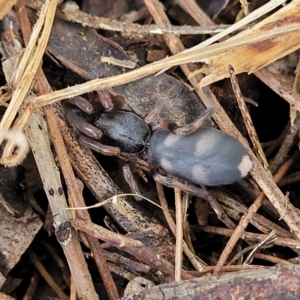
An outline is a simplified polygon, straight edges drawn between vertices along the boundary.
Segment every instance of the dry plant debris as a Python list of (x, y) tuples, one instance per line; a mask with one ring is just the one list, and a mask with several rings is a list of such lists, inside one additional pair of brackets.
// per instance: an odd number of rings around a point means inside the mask
[[(155, 0), (83, 0), (80, 7), (72, 2), (52, 0), (40, 1), (5, 1), (0, 5), (2, 72), (0, 138), (1, 148), (0, 189), (1, 239), (0, 286), (2, 299), (45, 299), (50, 296), (65, 299), (215, 299), (241, 298), (270, 299), (298, 299), (300, 295), (298, 256), (300, 239), (299, 182), (299, 115), (300, 110), (299, 81), (299, 25), (300, 1), (294, 0), (285, 5), (285, 0), (258, 1), (202, 1), (186, 0), (162, 2)], [(71, 101), (87, 111), (93, 106), (96, 111), (101, 102), (106, 110), (114, 108), (129, 110), (144, 118), (162, 103), (163, 107), (152, 127), (169, 119), (180, 125), (192, 123), (207, 108), (214, 107), (213, 121), (207, 120), (205, 126), (216, 126), (240, 140), (248, 151), (255, 165), (248, 177), (238, 183), (223, 187), (198, 187), (158, 174), (153, 176), (153, 166), (147, 162), (144, 152), (135, 156), (124, 154), (111, 158), (96, 154), (81, 145), (78, 132), (67, 120), (65, 113), (71, 106)], [(121, 169), (128, 161), (133, 171), (123, 168), (132, 190), (150, 201), (136, 201), (139, 197), (129, 197)], [(102, 206), (92, 210), (76, 210), (71, 208), (85, 207), (96, 202)], [(172, 188), (162, 187), (161, 181)], [(258, 103), (257, 107), (247, 103)]]

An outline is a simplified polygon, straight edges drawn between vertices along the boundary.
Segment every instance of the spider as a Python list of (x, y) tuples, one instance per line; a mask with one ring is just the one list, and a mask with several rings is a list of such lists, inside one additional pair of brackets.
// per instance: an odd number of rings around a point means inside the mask
[[(193, 123), (179, 128), (170, 121), (164, 123), (165, 128), (156, 130), (152, 133), (148, 124), (153, 121), (162, 109), (163, 104), (159, 101), (152, 112), (144, 119), (129, 111), (111, 111), (101, 112), (89, 118), (90, 123), (81, 118), (70, 109), (67, 109), (66, 115), (69, 122), (83, 133), (79, 138), (80, 144), (105, 155), (118, 155), (122, 152), (129, 153), (140, 153), (147, 149), (149, 162), (162, 169), (172, 175), (197, 185), (212, 186), (227, 185), (238, 181), (246, 176), (253, 166), (253, 162), (243, 145), (235, 138), (215, 128), (200, 125), (213, 114), (214, 109), (208, 109)], [(93, 107), (88, 101), (81, 97), (76, 99), (76, 105), (86, 112), (91, 113)], [(115, 146), (108, 146), (96, 141), (104, 136), (113, 142)]]

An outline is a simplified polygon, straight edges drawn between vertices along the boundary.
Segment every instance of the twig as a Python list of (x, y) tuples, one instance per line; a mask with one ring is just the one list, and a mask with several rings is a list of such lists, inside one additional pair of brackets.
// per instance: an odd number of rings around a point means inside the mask
[(199, 6), (196, 2), (195, 0), (180, 0), (179, 2), (182, 7), (188, 12), (197, 23), (202, 25), (205, 26), (211, 26), (215, 25), (214, 23), (205, 13)]
[(31, 300), (33, 297), (38, 286), (39, 280), (40, 280), (40, 276), (38, 272), (36, 271), (35, 271), (32, 276), (30, 280), (30, 283), (22, 300)]
[(249, 136), (252, 142), (253, 146), (255, 150), (254, 152), (258, 155), (259, 159), (263, 165), (266, 170), (269, 170), (269, 165), (259, 141), (256, 131), (252, 122), (252, 120), (247, 107), (245, 103), (245, 100), (240, 89), (235, 73), (233, 68), (230, 64), (229, 67), (229, 71), (232, 87), (236, 97), (240, 111), (241, 111), (245, 125), (247, 129)]
[[(232, 41), (225, 41), (220, 43), (208, 46), (202, 49), (191, 49), (188, 54), (187, 52), (177, 53), (184, 50), (183, 46), (176, 49), (181, 51), (176, 51), (177, 54), (139, 68), (130, 72), (106, 78), (92, 80), (88, 82), (56, 91), (48, 94), (40, 96), (34, 99), (30, 105), (38, 107), (50, 104), (67, 98), (71, 98), (86, 93), (128, 83), (141, 78), (158, 72), (159, 71), (173, 66), (180, 65), (191, 62), (196, 62), (224, 53), (224, 51), (232, 49), (233, 44)], [(299, 25), (291, 25), (281, 28), (277, 28), (271, 31), (263, 32), (259, 33), (254, 36), (251, 36), (240, 39), (234, 40), (234, 46), (237, 47), (254, 43), (267, 39), (271, 39), (291, 32), (296, 33), (299, 29)], [(290, 104), (294, 105), (296, 109), (300, 111), (300, 96), (288, 97), (286, 99)], [(189, 71), (189, 77), (191, 74)]]
[[(3, 128), (8, 129), (11, 125), (16, 116), (17, 113), (20, 106), (28, 94), (32, 86), (36, 71), (40, 64), (43, 56), (50, 33), (54, 17), (57, 4), (57, 0), (47, 0), (41, 11), (40, 16), (34, 28), (29, 42), (22, 57), (17, 69), (15, 71), (9, 83), (11, 86), (15, 88), (11, 101), (1, 121), (0, 126)], [(4, 138), (0, 137), (0, 145), (2, 142)]]
[[(97, 296), (81, 250), (78, 238), (75, 232), (64, 226), (67, 223), (70, 216), (65, 210), (67, 205), (57, 168), (51, 151), (48, 133), (46, 124), (42, 116), (32, 114), (27, 124), (25, 130), (29, 139), (40, 174), (43, 181), (44, 187), (54, 218), (54, 226), (56, 231), (56, 235), (58, 240), (62, 246), (71, 270), (79, 297), (85, 297), (96, 300)], [(25, 44), (29, 42), (26, 38), (30, 36), (31, 28), (25, 8), (25, 3), (19, 2), (19, 7), (22, 23), (21, 29), (24, 34)], [(37, 88), (41, 94), (49, 91), (49, 86), (40, 66), (37, 70), (40, 80)], [(63, 232), (64, 236), (59, 234)], [(50, 129), (54, 129), (51, 125)]]
[[(277, 94), (285, 100), (291, 105), (294, 106), (295, 101), (300, 101), (300, 96), (287, 86), (278, 79), (274, 73), (270, 72), (267, 68), (263, 68), (254, 72), (254, 75), (260, 79), (263, 82), (271, 89)], [(299, 111), (297, 107), (296, 109)]]
[[(32, 115), (25, 129), (32, 149), (35, 156), (35, 158), (44, 186), (45, 191), (54, 217), (54, 226), (56, 230), (57, 237), (63, 248), (71, 270), (71, 272), (75, 279), (77, 290), (79, 295), (90, 295), (89, 299), (95, 299), (95, 292), (93, 287), (91, 278), (86, 265), (76, 233), (74, 231), (70, 232), (66, 227), (67, 234), (60, 238), (59, 234), (64, 232), (64, 226), (71, 217), (65, 210), (67, 205), (59, 175), (51, 150), (49, 141), (49, 137), (47, 133), (47, 125), (41, 116)], [(78, 267), (82, 268), (82, 272), (78, 272)], [(73, 264), (77, 261), (76, 265)]]
[[(50, 107), (45, 110), (45, 114), (48, 122), (50, 131), (52, 136), (56, 151), (65, 180), (68, 190), (69, 197), (72, 202), (73, 206), (81, 206), (85, 205), (85, 203), (82, 194), (82, 190), (79, 186), (78, 182), (75, 177), (63, 140), (61, 133), (59, 129), (58, 122), (54, 113), (53, 108), (54, 107)], [(115, 284), (106, 262), (104, 255), (97, 239), (96, 239), (91, 236), (87, 235), (86, 237), (92, 251), (96, 263), (110, 300), (118, 299), (119, 295)], [(90, 216), (86, 210), (82, 211), (78, 211), (77, 214), (81, 217), (90, 220)]]
[[(233, 235), (234, 231), (235, 230), (230, 229), (217, 227), (209, 226), (205, 226), (203, 227), (199, 227), (200, 231), (231, 237)], [(275, 245), (286, 247), (288, 247), (294, 250), (295, 250), (300, 247), (300, 241), (286, 238), (277, 237), (277, 239), (272, 242)], [(266, 237), (268, 235), (264, 234), (261, 234), (248, 232), (244, 231), (243, 233), (244, 239), (253, 242), (259, 242), (263, 241)], [(197, 226), (195, 230), (198, 230)]]
[(56, 293), (60, 298), (64, 300), (68, 300), (69, 298), (62, 290), (54, 280), (41, 263), (38, 259), (37, 255), (30, 249), (29, 248), (28, 253), (32, 262), (33, 263), (40, 274), (48, 284)]
[[(85, 220), (79, 219), (81, 218), (77, 218), (71, 221), (72, 225), (80, 230), (101, 240), (108, 242), (113, 246), (123, 250), (137, 258), (139, 260), (155, 268), (160, 271), (164, 274), (174, 279), (174, 274), (175, 270), (173, 266), (168, 262), (144, 246), (142, 242), (133, 239), (128, 237), (122, 236), (106, 229), (100, 226)], [(188, 276), (184, 272), (181, 276), (187, 278)]]
[(183, 230), (182, 225), (183, 227), (182, 216), (182, 203), (181, 190), (178, 188), (174, 188), (175, 193), (175, 197), (176, 217), (176, 243), (175, 264), (175, 281), (180, 281), (181, 279), (182, 258), (182, 248), (183, 234)]
[(277, 265), (285, 265), (290, 266), (295, 265), (295, 264), (287, 260), (279, 258), (279, 257), (268, 255), (261, 253), (255, 253), (254, 256), (256, 258), (265, 260), (273, 263)]
[[(162, 205), (164, 215), (169, 226), (174, 236), (176, 235), (176, 226), (169, 212), (167, 202), (164, 196), (163, 188), (161, 184), (160, 183), (156, 183), (156, 187), (161, 207)], [(200, 260), (200, 258), (196, 258), (195, 254), (189, 249), (185, 241), (183, 241), (183, 250), (186, 256), (187, 256), (191, 263), (197, 271), (202, 272), (204, 267), (206, 266), (206, 263)]]
[(265, 245), (271, 244), (277, 239), (275, 231), (272, 231), (264, 240), (257, 244), (248, 256), (244, 262), (243, 265), (249, 264), (250, 260), (252, 260), (252, 258), (257, 250), (261, 248)]
[[(217, 274), (222, 266), (224, 265), (234, 246), (237, 242), (244, 232), (252, 217), (257, 211), (262, 204), (265, 198), (265, 194), (261, 193), (256, 199), (252, 205), (250, 206), (246, 215), (242, 217), (238, 225), (233, 234), (227, 243), (222, 253), (216, 266), (215, 273)], [(299, 156), (298, 151), (293, 154), (293, 155), (285, 164), (281, 166), (279, 173), (275, 174), (274, 178), (274, 182), (279, 182), (282, 177), (283, 177)]]
[(272, 172), (272, 173), (276, 172), (278, 168), (287, 158), (290, 151), (294, 144), (297, 137), (299, 131), (300, 121), (300, 117), (296, 117), (294, 121), (293, 125), (291, 125), (283, 140), (279, 149), (275, 156), (271, 161), (270, 164), (270, 168)]
[(76, 3), (72, 2), (68, 2), (63, 6), (62, 10), (68, 20), (82, 24), (85, 28), (85, 26), (91, 27), (97, 29), (101, 29), (115, 31), (120, 32), (124, 34), (138, 34), (142, 35), (161, 34), (170, 33), (178, 35), (190, 35), (209, 34), (221, 32), (229, 27), (226, 25), (218, 25), (210, 24), (206, 26), (174, 26), (142, 25), (126, 22), (122, 22), (101, 17), (91, 15), (80, 10)]

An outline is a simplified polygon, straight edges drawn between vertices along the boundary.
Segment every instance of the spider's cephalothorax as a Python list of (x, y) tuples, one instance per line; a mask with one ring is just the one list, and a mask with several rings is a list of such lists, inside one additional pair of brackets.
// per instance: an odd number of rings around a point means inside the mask
[(101, 113), (98, 117), (94, 119), (93, 124), (102, 131), (104, 135), (115, 141), (115, 145), (120, 148), (121, 152), (133, 153), (137, 153), (143, 151), (145, 147), (148, 143), (150, 139), (150, 130), (148, 126), (142, 118), (131, 112), (125, 111), (112, 111), (110, 112), (105, 112)]

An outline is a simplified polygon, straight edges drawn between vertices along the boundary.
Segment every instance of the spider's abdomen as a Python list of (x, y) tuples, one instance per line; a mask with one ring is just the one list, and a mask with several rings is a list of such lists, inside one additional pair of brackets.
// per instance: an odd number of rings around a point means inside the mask
[(148, 153), (150, 162), (160, 167), (170, 174), (191, 182), (197, 184), (209, 186), (214, 186), (230, 184), (240, 180), (246, 176), (253, 166), (251, 159), (243, 145), (235, 138), (219, 130), (208, 127), (201, 127), (193, 133), (187, 135), (179, 136), (172, 133), (168, 130), (161, 130), (154, 133), (150, 140), (149, 149)]

